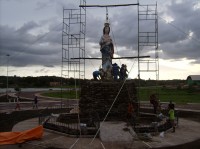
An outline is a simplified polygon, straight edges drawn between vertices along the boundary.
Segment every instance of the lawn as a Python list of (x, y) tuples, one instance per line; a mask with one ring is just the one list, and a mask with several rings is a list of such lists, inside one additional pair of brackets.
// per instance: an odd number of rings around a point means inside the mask
[[(159, 87), (161, 88), (154, 88), (150, 87), (152, 88), (140, 88), (139, 90), (139, 94), (140, 100), (144, 101), (148, 101), (149, 100), (149, 96), (153, 93), (159, 93), (158, 98), (159, 98), (161, 102), (168, 102), (171, 100), (174, 102), (183, 104), (186, 103), (200, 103), (200, 92), (188, 90), (189, 89), (170, 89)], [(59, 98), (71, 99), (79, 99), (79, 91), (77, 91), (77, 98), (76, 97), (76, 91), (74, 90), (70, 90), (72, 91), (63, 91), (62, 95), (61, 92), (51, 92), (51, 91), (43, 93), (41, 94), (44, 96)]]
[(63, 91), (61, 95), (61, 91), (57, 92), (50, 92), (52, 91), (42, 93), (41, 95), (44, 96), (53, 97), (57, 98), (72, 99), (78, 99), (79, 97), (79, 91), (77, 91), (77, 98), (76, 95), (76, 91), (75, 90), (72, 90), (68, 91)]
[(188, 103), (200, 103), (200, 92), (194, 91), (196, 90), (182, 89), (173, 89), (161, 88), (161, 87), (156, 89), (154, 88), (141, 88), (139, 94), (140, 92), (140, 99), (145, 101), (149, 100), (149, 97), (151, 93), (159, 93), (158, 98), (159, 98), (161, 102), (169, 102), (171, 99), (174, 102), (179, 103), (183, 103), (181, 104)]

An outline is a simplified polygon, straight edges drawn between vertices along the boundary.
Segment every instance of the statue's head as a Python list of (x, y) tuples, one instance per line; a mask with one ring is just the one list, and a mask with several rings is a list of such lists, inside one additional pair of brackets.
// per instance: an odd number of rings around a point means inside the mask
[(105, 26), (103, 30), (103, 34), (107, 34), (105, 33), (109, 34), (110, 32), (110, 27), (109, 26)]

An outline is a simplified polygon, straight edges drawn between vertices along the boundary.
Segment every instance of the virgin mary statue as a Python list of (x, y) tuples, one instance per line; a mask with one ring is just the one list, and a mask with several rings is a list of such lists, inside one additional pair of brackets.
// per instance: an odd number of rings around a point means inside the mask
[(100, 40), (99, 45), (100, 43), (100, 50), (102, 54), (102, 67), (105, 72), (107, 72), (107, 71), (112, 69), (112, 60), (114, 52), (114, 48), (112, 40), (110, 36), (109, 37), (110, 29), (109, 24), (107, 21), (104, 25), (103, 31), (103, 35)]

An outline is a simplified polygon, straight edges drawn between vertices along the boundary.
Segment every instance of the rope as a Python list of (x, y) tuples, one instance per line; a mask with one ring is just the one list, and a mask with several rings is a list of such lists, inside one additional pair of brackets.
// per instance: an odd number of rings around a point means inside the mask
[(70, 147), (69, 149), (72, 149), (79, 140), (79, 137)]
[[(102, 125), (104, 123), (113, 106), (117, 99), (125, 83), (127, 79), (126, 77), (121, 87), (114, 100), (107, 113), (105, 117), (102, 122)], [(89, 144), (90, 145), (91, 145), (96, 137), (100, 130), (100, 127), (102, 126), (100, 126), (92, 140)], [(130, 70), (128, 73), (129, 74), (133, 68), (135, 61), (135, 59)]]

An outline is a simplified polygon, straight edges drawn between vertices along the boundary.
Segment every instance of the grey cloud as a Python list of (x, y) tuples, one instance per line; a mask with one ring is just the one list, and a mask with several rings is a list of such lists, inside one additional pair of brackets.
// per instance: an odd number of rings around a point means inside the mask
[[(199, 28), (200, 21), (199, 17), (200, 11), (200, 9), (194, 9), (194, 4), (189, 0), (185, 0), (180, 3), (174, 3), (176, 2), (172, 1), (171, 5), (168, 5), (166, 13), (170, 16), (174, 18), (174, 20), (171, 24), (167, 24), (162, 21), (159, 22), (159, 41), (161, 44), (160, 48), (164, 51), (164, 55), (162, 55), (162, 58), (167, 59), (180, 59), (185, 58), (196, 61), (192, 63), (198, 63), (200, 58), (199, 59), (200, 52), (199, 48), (200, 44), (200, 26)], [(193, 34), (192, 38), (188, 36), (191, 31)]]
[(53, 65), (48, 65), (48, 64), (43, 66), (53, 68), (55, 66)]
[[(62, 8), (74, 8), (74, 4), (68, 4), (63, 1), (58, 1), (50, 0), (49, 3), (56, 4), (57, 14), (61, 19), (54, 18), (43, 20), (38, 23), (31, 21), (24, 24), (21, 28), (17, 29), (6, 26), (0, 26), (0, 54), (5, 55), (8, 53), (12, 55), (10, 63), (14, 66), (21, 66), (40, 65), (48, 67), (53, 67), (56, 65), (60, 65), (61, 60), (62, 22)], [(163, 54), (161, 54), (161, 59), (178, 59), (185, 58), (195, 60), (194, 64), (200, 62), (199, 54), (200, 56), (199, 42), (198, 41), (200, 37), (200, 18), (199, 20), (200, 9), (193, 9), (194, 4), (190, 3), (190, 0), (184, 0), (180, 3), (173, 3), (165, 5), (166, 12), (159, 12), (159, 27), (159, 41), (160, 45), (159, 49), (163, 49)], [(125, 8), (118, 9), (115, 14), (109, 16), (111, 21), (111, 30), (110, 34), (115, 42), (115, 53), (121, 56), (133, 56), (136, 54), (137, 46), (137, 9), (131, 6), (129, 9)], [(100, 57), (101, 55), (98, 45), (99, 40), (102, 34), (105, 19), (95, 16), (95, 13), (87, 13), (86, 50), (87, 54), (93, 57)], [(48, 25), (48, 29), (50, 32), (46, 34), (41, 32), (38, 36), (30, 34), (30, 31), (43, 25)], [(172, 16), (175, 20), (172, 22), (174, 26), (167, 24), (161, 19), (165, 14)], [(38, 4), (38, 8), (50, 7), (45, 1)], [(190, 31), (193, 32), (193, 37), (197, 40), (189, 39), (187, 35)], [(144, 24), (140, 27), (149, 28), (151, 24)], [(92, 43), (92, 46), (88, 46), (89, 43)]]
[(39, 26), (39, 25), (32, 21), (25, 23), (21, 28), (17, 30), (17, 31), (21, 33), (25, 33), (31, 29), (32, 29)]
[[(38, 26), (36, 23), (32, 22), (28, 23), (25, 24), (25, 25), (18, 29), (7, 27), (9, 26), (0, 26), (0, 33), (1, 31), (0, 40), (0, 50), (1, 48), (0, 54), (3, 55), (10, 54), (10, 65), (15, 66), (20, 66), (38, 65), (49, 66), (60, 65), (61, 57), (61, 30), (60, 25), (58, 30), (54, 30), (49, 32), (48, 34), (42, 33), (37, 36), (31, 34), (28, 32)], [(6, 60), (0, 64), (1, 65), (6, 65)]]
[(48, 73), (50, 71), (44, 68), (41, 69), (37, 70), (36, 69), (35, 73), (42, 73), (40, 72)]

